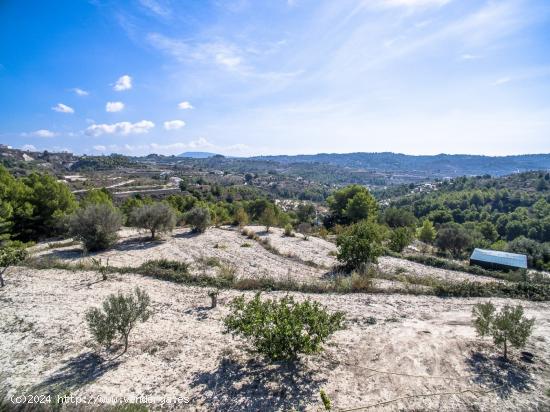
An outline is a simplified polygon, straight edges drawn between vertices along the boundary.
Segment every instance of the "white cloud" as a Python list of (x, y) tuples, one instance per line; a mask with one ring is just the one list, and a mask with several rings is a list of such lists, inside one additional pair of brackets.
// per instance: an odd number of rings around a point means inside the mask
[(124, 103), (120, 102), (107, 102), (106, 105), (106, 111), (109, 112), (118, 112), (124, 109)]
[(460, 55), (460, 59), (465, 60), (475, 60), (480, 58), (480, 56), (467, 53)]
[(502, 85), (508, 83), (512, 80), (510, 77), (502, 77), (498, 79), (492, 84), (496, 86)]
[(190, 102), (186, 101), (182, 101), (182, 102), (178, 104), (178, 108), (181, 109), (185, 110), (189, 109), (193, 109), (194, 108), (191, 104)]
[(62, 103), (58, 103), (56, 106), (52, 107), (52, 110), (56, 111), (56, 112), (72, 114), (74, 113), (74, 109)]
[(34, 145), (30, 144), (26, 144), (21, 147), (21, 150), (26, 151), (37, 151), (36, 147)]
[(148, 133), (156, 125), (152, 122), (147, 120), (143, 120), (135, 123), (127, 122), (120, 122), (112, 124), (94, 124), (88, 127), (85, 131), (86, 134), (92, 136), (99, 136), (105, 134), (115, 134), (122, 135), (137, 134), (141, 134)]
[(28, 134), (26, 133), (21, 134), (24, 136), (28, 136), (28, 135), (36, 137), (42, 137), (46, 138), (53, 137), (57, 135), (57, 133), (51, 131), (46, 129), (41, 129), (37, 130)]
[(121, 91), (128, 90), (132, 88), (132, 80), (131, 76), (127, 75), (122, 75), (116, 82), (113, 88), (116, 91)]
[(185, 122), (181, 120), (173, 120), (169, 121), (165, 121), (164, 124), (164, 128), (167, 130), (175, 130), (183, 128), (185, 126)]
[(443, 6), (452, 0), (383, 0), (383, 3), (388, 6), (399, 6), (412, 8), (419, 7), (426, 7), (437, 6), (435, 7)]
[(106, 146), (102, 145), (97, 145), (93, 146), (93, 149), (100, 152), (105, 152), (107, 150)]
[(73, 88), (72, 91), (79, 96), (85, 96), (89, 95), (89, 92), (80, 88)]
[(158, 33), (149, 33), (148, 40), (154, 47), (171, 55), (179, 61), (184, 62), (189, 61), (212, 62), (228, 70), (241, 72), (244, 74), (250, 71), (250, 68), (244, 65), (242, 56), (243, 52), (237, 45), (221, 41), (198, 43), (193, 44), (179, 39), (168, 37)]

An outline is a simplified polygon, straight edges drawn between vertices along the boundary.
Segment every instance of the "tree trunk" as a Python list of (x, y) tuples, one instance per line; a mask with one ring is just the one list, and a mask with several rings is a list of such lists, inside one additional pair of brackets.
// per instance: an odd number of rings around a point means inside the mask
[(217, 305), (217, 296), (215, 295), (211, 295), (211, 308), (215, 308)]
[(124, 335), (124, 349), (122, 353), (123, 354), (127, 352), (128, 344), (128, 334)]
[(4, 287), (5, 285), (3, 275), (4, 273), (7, 269), (7, 267), (6, 267), (0, 271), (0, 287)]
[(508, 360), (507, 355), (507, 338), (505, 338), (504, 341), (504, 359), (507, 361)]
[(154, 240), (155, 238), (155, 233), (156, 235), (155, 230), (156, 229), (151, 229), (151, 231), (152, 237), (150, 237)]

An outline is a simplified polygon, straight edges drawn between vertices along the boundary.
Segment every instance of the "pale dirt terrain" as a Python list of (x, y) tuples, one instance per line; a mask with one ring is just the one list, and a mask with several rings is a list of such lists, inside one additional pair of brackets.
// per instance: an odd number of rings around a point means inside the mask
[[(83, 257), (81, 248), (76, 245), (49, 249), (43, 244), (36, 247), (36, 256), (52, 257), (75, 263), (100, 258), (102, 264), (118, 267), (137, 267), (149, 260), (166, 259), (186, 262), (192, 264), (192, 270), (198, 273), (215, 273), (216, 268), (205, 268), (196, 262), (202, 258), (214, 257), (235, 269), (237, 277), (272, 277), (278, 279), (292, 278), (301, 281), (329, 278), (337, 262), (335, 257), (336, 247), (332, 242), (311, 236), (305, 241), (301, 235), (297, 234), (293, 237), (285, 237), (281, 228), (271, 228), (268, 234), (263, 226), (248, 226), (247, 229), (255, 232), (261, 240), (267, 239), (277, 252), (267, 250), (259, 242), (242, 235), (238, 229), (232, 227), (210, 228), (203, 234), (194, 234), (187, 228), (178, 228), (170, 235), (165, 235), (163, 240), (150, 241), (148, 233), (129, 228), (125, 228), (120, 231), (120, 239), (117, 245), (110, 250)], [(422, 277), (427, 276), (450, 281), (462, 281), (495, 282), (494, 278), (480, 276), (430, 267), (402, 259), (384, 256), (379, 258), (379, 269), (392, 275), (400, 268), (405, 270), (404, 274)], [(379, 280), (379, 284), (389, 283)]]
[[(223, 333), (222, 319), (228, 312), (228, 302), (240, 293), (236, 291), (221, 291), (218, 308), (210, 310), (207, 290), (134, 275), (112, 275), (104, 282), (99, 274), (92, 272), (12, 268), (6, 276), (7, 286), (0, 291), (0, 384), (9, 394), (66, 393), (90, 397), (113, 397), (147, 395), (189, 397), (189, 406), (172, 406), (168, 409), (219, 411), (323, 410), (318, 391), (324, 387), (337, 410), (366, 406), (407, 396), (470, 390), (491, 392), (408, 398), (362, 410), (393, 411), (550, 411), (550, 399), (543, 392), (550, 388), (550, 303), (521, 302), (528, 315), (536, 318), (535, 329), (526, 349), (535, 355), (533, 364), (520, 360), (516, 351), (511, 365), (501, 363), (489, 343), (476, 338), (471, 322), (472, 305), (483, 299), (443, 299), (430, 296), (349, 294), (345, 295), (307, 295), (330, 308), (345, 311), (347, 328), (334, 334), (322, 353), (304, 358), (295, 366), (281, 364), (269, 365), (248, 351), (245, 343)], [(146, 289), (151, 296), (154, 313), (151, 319), (137, 327), (131, 336), (128, 353), (115, 359), (116, 355), (97, 351), (83, 320), (86, 309), (100, 304), (109, 293), (130, 291), (136, 286)], [(517, 303), (509, 300), (493, 299), (494, 304)], [(264, 293), (264, 296), (279, 297), (284, 293)], [(298, 300), (306, 295), (293, 293)]]

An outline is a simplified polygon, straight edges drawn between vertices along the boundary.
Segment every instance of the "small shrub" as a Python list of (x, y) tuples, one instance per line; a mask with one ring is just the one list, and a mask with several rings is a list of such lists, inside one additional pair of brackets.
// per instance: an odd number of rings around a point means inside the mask
[(159, 259), (157, 260), (150, 260), (143, 263), (140, 267), (143, 271), (147, 271), (152, 272), (160, 270), (167, 271), (172, 271), (182, 273), (189, 273), (189, 266), (186, 262), (170, 260), (166, 259)]
[(240, 207), (235, 211), (235, 223), (241, 228), (249, 223), (249, 217), (244, 208)]
[(91, 204), (80, 210), (70, 217), (68, 226), (69, 230), (69, 235), (83, 242), (85, 249), (89, 251), (97, 251), (107, 249), (116, 243), (118, 237), (117, 233), (121, 226), (122, 222), (122, 215), (114, 208), (107, 204)]
[(6, 271), (9, 267), (17, 264), (23, 261), (27, 256), (27, 252), (24, 248), (14, 247), (5, 247), (0, 250), (0, 287), (4, 287), (5, 284), (3, 276)]
[(327, 229), (323, 226), (319, 229), (318, 234), (318, 236), (323, 239), (325, 239), (327, 238), (329, 233)]
[(297, 228), (298, 233), (302, 234), (304, 240), (308, 240), (309, 236), (311, 233), (312, 229), (311, 224), (303, 222), (299, 224)]
[(109, 295), (102, 305), (102, 310), (94, 307), (86, 312), (86, 319), (89, 328), (96, 341), (100, 344), (110, 347), (114, 339), (118, 337), (123, 341), (124, 347), (123, 353), (127, 352), (129, 335), (139, 320), (144, 323), (150, 316), (151, 312), (149, 311), (150, 299), (146, 292), (137, 287), (134, 294), (125, 295), (120, 293)]
[(171, 207), (164, 203), (153, 203), (155, 204), (141, 206), (132, 213), (131, 220), (132, 224), (137, 227), (151, 231), (151, 238), (155, 239), (158, 232), (171, 232), (175, 226), (176, 220), (175, 213)]
[(343, 328), (344, 316), (342, 312), (329, 313), (317, 302), (309, 300), (299, 303), (294, 301), (293, 297), (287, 296), (279, 300), (270, 300), (261, 301), (259, 292), (253, 299), (247, 302), (243, 296), (234, 299), (231, 305), (231, 314), (225, 318), (224, 322), (227, 332), (249, 339), (257, 351), (272, 360), (295, 360), (299, 354), (310, 354), (319, 351), (321, 346), (334, 332)]
[(241, 247), (252, 247), (252, 244), (247, 242), (245, 242), (241, 244)]
[(286, 224), (284, 230), (284, 236), (290, 237), (293, 236), (293, 232), (292, 225), (290, 224)]
[(323, 403), (323, 405), (326, 411), (330, 411), (332, 408), (332, 403), (330, 398), (322, 388), (320, 391), (320, 396)]
[(534, 319), (529, 319), (524, 317), (524, 311), (521, 305), (514, 307), (506, 305), (497, 313), (493, 304), (490, 302), (475, 305), (472, 312), (474, 318), (473, 323), (478, 334), (482, 337), (489, 335), (493, 337), (493, 341), (495, 345), (503, 348), (503, 356), (507, 361), (508, 344), (516, 348), (523, 348), (532, 332), (534, 323)]

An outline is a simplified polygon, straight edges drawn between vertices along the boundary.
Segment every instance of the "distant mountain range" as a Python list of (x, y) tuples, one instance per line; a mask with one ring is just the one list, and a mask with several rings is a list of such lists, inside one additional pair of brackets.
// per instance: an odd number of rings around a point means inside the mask
[(179, 157), (200, 159), (203, 159), (213, 157), (217, 155), (216, 153), (204, 152), (185, 152), (178, 155), (176, 156)]
[(531, 170), (550, 170), (550, 154), (515, 155), (511, 156), (456, 155), (441, 154), (437, 155), (423, 155), (419, 156), (400, 154), (388, 152), (378, 153), (370, 153), (359, 152), (346, 154), (330, 153), (324, 153), (312, 155), (276, 156), (259, 156), (248, 159), (272, 161), (283, 164), (302, 163), (317, 163), (328, 164), (348, 168), (400, 173), (412, 173), (419, 172), (442, 176), (481, 175), (488, 174), (496, 176)]

